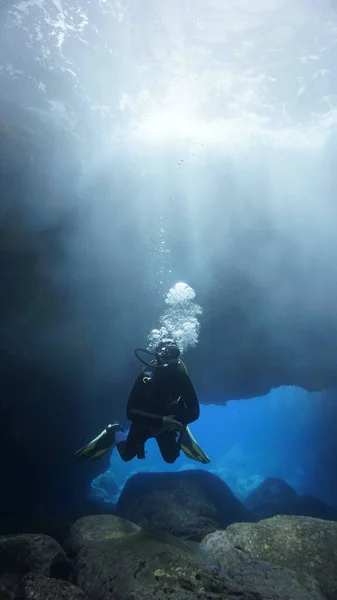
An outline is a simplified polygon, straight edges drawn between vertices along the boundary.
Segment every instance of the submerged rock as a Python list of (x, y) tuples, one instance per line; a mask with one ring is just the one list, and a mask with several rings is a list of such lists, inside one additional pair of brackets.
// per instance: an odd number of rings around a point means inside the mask
[(66, 550), (70, 556), (75, 555), (84, 547), (96, 542), (102, 542), (120, 538), (133, 533), (140, 531), (140, 528), (135, 524), (131, 522), (114, 515), (103, 514), (84, 517), (80, 519), (71, 527), (69, 537), (66, 543)]
[(87, 600), (86, 596), (82, 590), (76, 586), (70, 583), (56, 579), (45, 577), (44, 575), (33, 573), (29, 573), (22, 580), (20, 588), (20, 600)]
[[(213, 554), (206, 551), (201, 552), (198, 544), (183, 541), (168, 534), (158, 534), (138, 529), (131, 533), (133, 525), (115, 517), (106, 517), (99, 522), (99, 532), (92, 536), (86, 534), (94, 529), (95, 518), (81, 519), (81, 523), (75, 523), (69, 542), (69, 549), (73, 555), (75, 572), (78, 584), (87, 594), (89, 599), (102, 600), (149, 600), (152, 596), (158, 600), (165, 600), (169, 597), (177, 600), (276, 600), (324, 600), (315, 581), (307, 576), (303, 576), (304, 586), (292, 571), (271, 565), (267, 567), (262, 563), (256, 566), (253, 562), (243, 565), (239, 557), (237, 566), (227, 572), (214, 563)], [(277, 574), (272, 577), (273, 568)], [(84, 536), (78, 532), (87, 532)], [(117, 530), (117, 535), (110, 534)]]
[[(71, 572), (71, 564), (63, 549), (54, 539), (49, 536), (37, 534), (24, 534), (20, 535), (0, 536), (0, 600), (41, 600), (57, 599), (76, 600), (84, 596), (55, 594), (52, 590), (63, 589), (68, 583), (59, 581), (60, 579), (69, 580)], [(34, 576), (36, 581), (57, 581), (53, 588), (39, 585), (35, 586), (34, 590), (30, 588), (22, 588), (21, 582), (29, 572), (31, 580)], [(46, 592), (51, 589), (49, 596)], [(48, 580), (49, 576), (55, 579)]]
[(196, 596), (187, 594), (196, 592), (198, 583), (196, 579), (197, 571), (201, 566), (191, 553), (173, 545), (165, 540), (161, 540), (149, 532), (140, 531), (135, 533), (118, 538), (90, 543), (80, 550), (74, 562), (78, 585), (92, 598), (96, 600), (147, 600), (153, 596), (159, 600), (165, 599), (168, 595), (179, 598), (178, 594), (184, 592), (186, 600)]
[(296, 573), (294, 570), (276, 565), (266, 561), (251, 560), (247, 554), (234, 548), (229, 551), (212, 556), (219, 562), (222, 569), (240, 589), (244, 589), (249, 593), (253, 592), (260, 595), (261, 598), (276, 598), (279, 600), (287, 599), (296, 600), (321, 600), (324, 598), (318, 581), (313, 577), (305, 573), (301, 574)]
[(122, 492), (116, 507), (116, 514), (126, 519), (133, 521), (143, 528), (155, 531), (165, 531), (177, 536), (196, 541), (200, 541), (204, 536), (217, 529), (226, 527), (232, 523), (242, 521), (251, 521), (251, 517), (249, 512), (220, 478), (206, 471), (195, 470), (173, 473), (140, 473), (135, 475), (128, 480)]
[(298, 496), (291, 486), (281, 479), (275, 478), (267, 478), (252, 491), (247, 497), (244, 502), (246, 507), (251, 511), (253, 516), (257, 519), (266, 519), (276, 515), (287, 515), (306, 516), (328, 520), (337, 521), (337, 510), (327, 505), (322, 501), (312, 496)]
[(248, 509), (252, 511), (257, 518), (266, 518), (278, 514), (283, 514), (285, 509), (294, 505), (298, 500), (298, 496), (291, 486), (281, 479), (270, 477), (261, 482), (247, 497), (245, 501), (245, 504)]
[(71, 566), (69, 561), (63, 549), (54, 539), (49, 536), (40, 534), (24, 534), (20, 535), (0, 536), (0, 574), (8, 574), (23, 575), (31, 571), (53, 577), (67, 580), (70, 576)]
[(20, 576), (12, 573), (2, 573), (0, 576), (0, 600), (16, 600), (19, 592)]
[(206, 537), (200, 546), (205, 553), (210, 555), (223, 571), (241, 590), (245, 590), (249, 593), (256, 593), (258, 598), (271, 598), (281, 600), (323, 600), (319, 582), (309, 575), (304, 573), (300, 575), (291, 569), (279, 566), (266, 561), (253, 560), (248, 553), (229, 545), (223, 542), (222, 532), (216, 532)]
[(320, 519), (333, 521), (337, 521), (337, 510), (318, 499), (310, 495), (300, 496), (297, 505), (293, 508), (298, 511), (293, 513), (294, 514), (303, 516), (307, 516)]
[(227, 558), (235, 548), (254, 561), (267, 561), (276, 565), (294, 570), (301, 578), (303, 584), (303, 574), (312, 576), (319, 582), (324, 596), (327, 600), (337, 600), (337, 523), (307, 517), (285, 516), (277, 516), (254, 524), (250, 523), (240, 523), (232, 525), (225, 531), (213, 533), (206, 537), (202, 544), (202, 548), (218, 558), (224, 569)]

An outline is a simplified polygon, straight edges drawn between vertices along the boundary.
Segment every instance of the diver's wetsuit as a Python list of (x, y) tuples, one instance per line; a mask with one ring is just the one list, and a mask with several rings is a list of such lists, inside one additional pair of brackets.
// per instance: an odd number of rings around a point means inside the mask
[(182, 424), (186, 425), (198, 419), (199, 415), (199, 402), (193, 385), (182, 363), (179, 360), (179, 367), (174, 369), (158, 368), (147, 368), (138, 376), (130, 393), (127, 405), (127, 417), (131, 422), (129, 433), (125, 440), (117, 441), (116, 446), (123, 461), (130, 461), (136, 456), (144, 459), (144, 444), (150, 437), (155, 437), (164, 461), (171, 463), (175, 462), (180, 452), (176, 431), (162, 430), (162, 417), (171, 415)]

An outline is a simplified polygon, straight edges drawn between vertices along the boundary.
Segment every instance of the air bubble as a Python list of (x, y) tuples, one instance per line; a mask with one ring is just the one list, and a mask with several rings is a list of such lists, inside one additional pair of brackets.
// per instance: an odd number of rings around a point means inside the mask
[(160, 318), (160, 328), (152, 330), (148, 337), (148, 349), (153, 351), (154, 349), (161, 340), (167, 337), (173, 338), (183, 354), (189, 347), (193, 347), (197, 345), (198, 341), (200, 326), (198, 318), (202, 312), (202, 308), (197, 304), (194, 301), (196, 295), (194, 289), (184, 282), (178, 282), (169, 291), (164, 302), (169, 306)]

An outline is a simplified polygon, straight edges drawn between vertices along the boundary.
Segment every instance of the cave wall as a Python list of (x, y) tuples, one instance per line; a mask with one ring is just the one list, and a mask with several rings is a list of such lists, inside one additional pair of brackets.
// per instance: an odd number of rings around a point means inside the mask
[[(1, 306), (0, 329), (0, 430), (1, 461), (0, 531), (9, 531), (49, 529), (56, 530), (60, 523), (72, 520), (85, 509), (87, 498), (86, 490), (96, 467), (79, 470), (73, 459), (73, 453), (88, 437), (105, 426), (114, 393), (120, 395), (126, 392), (115, 387), (108, 389), (88, 390), (82, 358), (86, 355), (85, 366), (90, 360), (90, 349), (87, 344), (80, 352), (65, 333), (76, 334), (76, 328), (64, 329), (64, 323), (71, 324), (74, 317), (71, 294), (68, 287), (54, 277), (64, 257), (64, 237), (72, 230), (76, 199), (75, 187), (80, 173), (80, 166), (77, 158), (63, 142), (61, 151), (58, 132), (45, 129), (40, 137), (39, 122), (33, 120), (20, 127), (20, 110), (15, 120), (7, 111), (3, 110), (0, 132), (0, 178), (1, 200), (0, 245), (0, 300)], [(61, 345), (56, 334), (61, 329), (63, 333)], [(97, 411), (96, 400), (99, 395), (101, 411)], [(44, 210), (37, 210), (43, 204)]]

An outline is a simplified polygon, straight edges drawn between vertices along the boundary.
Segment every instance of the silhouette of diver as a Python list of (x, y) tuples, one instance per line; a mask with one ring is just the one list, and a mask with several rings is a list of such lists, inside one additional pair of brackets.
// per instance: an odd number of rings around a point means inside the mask
[[(168, 463), (174, 463), (182, 450), (188, 457), (203, 463), (208, 463), (209, 459), (197, 444), (187, 425), (199, 419), (200, 410), (198, 398), (184, 363), (180, 357), (180, 351), (173, 339), (164, 339), (158, 344), (154, 353), (140, 349), (135, 350), (136, 356), (146, 367), (137, 377), (131, 390), (126, 407), (126, 415), (131, 424), (127, 437), (122, 426), (118, 421), (110, 425), (98, 436), (74, 455), (80, 460), (96, 460), (108, 451), (111, 447), (115, 445), (123, 461), (129, 461), (136, 457), (140, 459), (145, 458), (145, 444), (149, 438), (155, 438), (164, 461)], [(139, 351), (156, 356), (150, 363), (139, 357)]]

